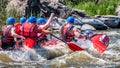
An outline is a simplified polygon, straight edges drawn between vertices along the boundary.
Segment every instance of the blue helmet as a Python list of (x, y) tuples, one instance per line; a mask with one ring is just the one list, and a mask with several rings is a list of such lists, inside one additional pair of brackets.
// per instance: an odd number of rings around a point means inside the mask
[(43, 18), (39, 18), (37, 21), (37, 24), (45, 24), (46, 22), (47, 21)]
[(6, 21), (7, 24), (14, 24), (15, 22), (15, 18), (11, 17), (9, 17)]
[(88, 29), (84, 31), (83, 34), (89, 34), (94, 32), (90, 29)]
[(73, 24), (74, 24), (74, 17), (71, 16), (67, 18), (67, 22)]
[(32, 16), (28, 18), (28, 22), (33, 23), (37, 22), (36, 21), (36, 18), (33, 16)]
[(21, 17), (19, 22), (22, 23), (26, 22), (26, 18), (25, 17)]

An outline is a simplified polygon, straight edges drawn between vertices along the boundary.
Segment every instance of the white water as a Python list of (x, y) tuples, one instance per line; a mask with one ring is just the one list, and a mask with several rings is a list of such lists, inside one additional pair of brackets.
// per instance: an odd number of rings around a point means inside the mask
[[(69, 49), (63, 42), (59, 42), (59, 44), (54, 46), (45, 47), (40, 49), (34, 50), (24, 49), (26, 50), (20, 51), (19, 50), (13, 51), (2, 51), (0, 52), (0, 56), (3, 56), (1, 57), (0, 58), (0, 62), (1, 60), (0, 65), (2, 67), (10, 67), (12, 68), (13, 66), (17, 68), (37, 68), (35, 67), (42, 68), (81, 68), (79, 67), (86, 68), (100, 68), (98, 67), (105, 68), (114, 68), (118, 67), (119, 68), (120, 62), (119, 64), (120, 60), (120, 34), (119, 36), (120, 31), (118, 30), (112, 30), (108, 31), (100, 31), (101, 34), (101, 32), (108, 35), (109, 35), (109, 36), (111, 40), (110, 39), (110, 44), (108, 48), (107, 49), (104, 54), (95, 53), (91, 51), (91, 52), (87, 50), (79, 52), (73, 52), (70, 50)], [(4, 61), (3, 59), (5, 56), (5, 59)], [(6, 60), (8, 60), (7, 62), (5, 61)]]

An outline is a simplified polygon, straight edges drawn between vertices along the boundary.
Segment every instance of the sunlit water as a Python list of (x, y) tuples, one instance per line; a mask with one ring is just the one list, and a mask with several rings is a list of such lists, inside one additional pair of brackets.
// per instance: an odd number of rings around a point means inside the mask
[(107, 49), (104, 54), (97, 54), (93, 52), (93, 53), (84, 50), (84, 51), (77, 52), (73, 52), (62, 42), (58, 42), (60, 43), (54, 46), (44, 47), (44, 48), (33, 50), (35, 49), (29, 50), (31, 49), (27, 49), (20, 51), (21, 50), (7, 51), (0, 51), (0, 68), (120, 68), (120, 33), (119, 35), (120, 31), (119, 29), (110, 29), (112, 30), (102, 31), (95, 31), (97, 32), (107, 34), (110, 38), (110, 43)]

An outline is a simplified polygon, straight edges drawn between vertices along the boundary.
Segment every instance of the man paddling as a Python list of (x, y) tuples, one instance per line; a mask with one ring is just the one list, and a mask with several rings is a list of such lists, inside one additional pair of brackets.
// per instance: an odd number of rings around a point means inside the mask
[(14, 49), (15, 42), (14, 38), (18, 38), (25, 39), (24, 37), (15, 33), (14, 22), (15, 24), (15, 19), (13, 17), (9, 17), (6, 21), (7, 25), (2, 28), (2, 47), (4, 50), (9, 49)]
[(67, 18), (67, 22), (60, 28), (60, 37), (63, 41), (68, 42), (69, 42), (74, 40), (74, 36), (78, 37), (76, 38), (81, 38), (83, 36), (79, 33), (78, 29), (74, 26), (74, 17), (71, 16)]
[[(26, 17), (21, 17), (18, 23), (15, 23), (14, 26), (16, 28), (15, 32), (20, 35), (21, 35), (21, 28), (22, 26), (26, 21), (27, 20)], [(16, 44), (15, 48), (18, 49), (21, 47), (22, 47), (22, 39), (18, 38), (15, 38)]]
[(46, 30), (38, 28), (37, 24), (36, 23), (36, 18), (33, 16), (32, 16), (28, 18), (28, 23), (24, 23), (22, 26), (21, 31), (22, 33), (20, 34), (26, 38), (25, 40), (25, 44), (28, 48), (32, 48), (35, 44), (37, 40), (37, 34), (40, 33), (49, 33), (47, 34), (52, 33), (50, 31), (46, 31)]

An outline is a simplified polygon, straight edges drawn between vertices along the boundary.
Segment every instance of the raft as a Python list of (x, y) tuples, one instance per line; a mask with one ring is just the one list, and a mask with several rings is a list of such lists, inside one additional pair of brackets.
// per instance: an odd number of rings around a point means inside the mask
[[(65, 42), (63, 43), (67, 44), (68, 48), (73, 51), (75, 52), (76, 51), (81, 51), (86, 49), (90, 49), (88, 48), (92, 47), (96, 50), (101, 53), (105, 53), (104, 52), (107, 48), (109, 44), (109, 39), (107, 35), (101, 34), (96, 34), (92, 36), (91, 39), (92, 40), (88, 40), (92, 42), (92, 44), (88, 43), (88, 41), (85, 42), (85, 40), (83, 38), (82, 41), (76, 41), (78, 42), (74, 41), (65, 43)], [(43, 47), (52, 46), (54, 46), (60, 43), (57, 41), (61, 41), (58, 39), (53, 39), (49, 40), (46, 44), (48, 45), (43, 45)], [(33, 43), (35, 42), (31, 39), (27, 39), (27, 42), (25, 39), (26, 45), (28, 48), (32, 48), (34, 46)]]

